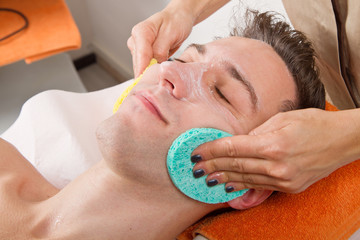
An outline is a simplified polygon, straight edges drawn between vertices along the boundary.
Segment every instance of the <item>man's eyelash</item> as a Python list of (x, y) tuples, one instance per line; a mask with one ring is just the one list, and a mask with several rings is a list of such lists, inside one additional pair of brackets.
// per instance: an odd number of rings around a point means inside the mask
[(175, 61), (178, 61), (182, 63), (187, 63), (183, 60), (178, 58), (174, 58)]
[(230, 102), (228, 100), (216, 86), (215, 89), (217, 93), (220, 97), (221, 98), (225, 100), (226, 102), (230, 104)]

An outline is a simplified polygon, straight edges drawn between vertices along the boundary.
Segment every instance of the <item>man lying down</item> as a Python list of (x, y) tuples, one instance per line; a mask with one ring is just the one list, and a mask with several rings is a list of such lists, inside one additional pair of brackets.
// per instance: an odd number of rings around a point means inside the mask
[[(204, 45), (191, 44), (177, 60), (154, 65), (147, 70), (142, 79), (124, 101), (117, 113), (99, 125), (96, 135), (103, 159), (90, 169), (60, 190), (47, 182), (15, 148), (4, 140), (0, 141), (0, 202), (0, 239), (32, 239), (37, 238), (60, 239), (173, 239), (185, 229), (208, 213), (217, 209), (229, 207), (229, 203), (217, 204), (209, 204), (201, 203), (189, 198), (176, 189), (169, 177), (166, 166), (166, 158), (169, 147), (179, 135), (189, 129), (205, 127), (218, 129), (234, 134), (245, 134), (278, 112), (310, 107), (324, 108), (325, 103), (324, 88), (319, 80), (314, 61), (314, 53), (309, 43), (302, 34), (291, 30), (287, 24), (276, 20), (273, 15), (249, 12), (253, 17), (244, 30), (234, 29), (230, 37), (214, 41)], [(230, 202), (231, 207), (243, 209), (258, 205), (271, 195), (271, 190), (250, 190), (241, 197)]]

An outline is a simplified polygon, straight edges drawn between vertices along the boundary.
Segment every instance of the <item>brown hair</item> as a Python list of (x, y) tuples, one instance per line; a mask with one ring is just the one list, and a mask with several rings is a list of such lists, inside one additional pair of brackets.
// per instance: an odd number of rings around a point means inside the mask
[(292, 75), (297, 87), (297, 99), (295, 103), (288, 101), (284, 102), (280, 110), (284, 111), (314, 107), (324, 109), (325, 107), (325, 92), (324, 87), (319, 78), (319, 72), (315, 62), (315, 52), (311, 43), (302, 32), (292, 29), (288, 23), (279, 18), (279, 14), (272, 12), (259, 13), (258, 11), (251, 10), (247, 10), (245, 16), (245, 28), (238, 25), (232, 29), (230, 36), (237, 36), (259, 40), (269, 44), (284, 61)]

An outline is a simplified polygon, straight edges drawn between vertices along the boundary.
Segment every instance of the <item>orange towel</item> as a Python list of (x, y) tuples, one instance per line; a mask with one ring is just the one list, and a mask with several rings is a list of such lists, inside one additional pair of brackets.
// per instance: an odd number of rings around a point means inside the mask
[[(76, 25), (64, 1), (65, 0), (0, 0), (0, 8), (7, 8), (16, 10), (24, 14), (27, 18), (29, 22), (29, 26), (25, 29), (5, 40), (0, 42), (0, 66), (14, 62), (23, 59), (28, 63), (65, 51), (79, 48), (81, 45), (81, 37)], [(0, 11), (0, 39), (17, 30), (23, 26), (25, 22), (20, 16), (14, 13), (5, 11)]]
[[(261, 205), (247, 210), (239, 211), (231, 211), (214, 216), (206, 218), (188, 229), (177, 238), (180, 240), (192, 239), (196, 234), (200, 234), (211, 240), (262, 239), (292, 240), (301, 239), (348, 239), (356, 230), (360, 228), (360, 191), (358, 190), (360, 182), (360, 160), (339, 169), (327, 177), (314, 184), (305, 191), (299, 194), (275, 193)], [(334, 106), (327, 104), (326, 109), (332, 111), (337, 110)]]

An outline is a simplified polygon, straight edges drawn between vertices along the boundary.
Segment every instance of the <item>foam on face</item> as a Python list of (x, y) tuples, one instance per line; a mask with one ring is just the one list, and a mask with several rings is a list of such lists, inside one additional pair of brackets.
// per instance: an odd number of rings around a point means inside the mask
[[(243, 195), (247, 190), (243, 190), (229, 193), (225, 192), (225, 184), (220, 184), (209, 188), (206, 183), (206, 176), (195, 178), (192, 171), (195, 164), (191, 162), (191, 155), (195, 148), (204, 143), (224, 137), (233, 136), (223, 131), (211, 128), (193, 128), (180, 135), (172, 144), (168, 152), (167, 159), (167, 166), (170, 177), (176, 187), (184, 194), (191, 198), (201, 202), (213, 204), (227, 202), (238, 197)], [(193, 103), (194, 99), (201, 102), (208, 104), (220, 111), (225, 111), (217, 105), (209, 98), (209, 94), (214, 94), (213, 90), (216, 80), (211, 83), (203, 84), (203, 75), (211, 68), (215, 66), (213, 64), (209, 65), (198, 63), (188, 64), (185, 69), (179, 68), (176, 69), (180, 81), (184, 81), (187, 93), (186, 97), (179, 100)], [(149, 65), (145, 70), (130, 86), (126, 88), (116, 102), (113, 108), (115, 114), (123, 101), (132, 89), (140, 80), (147, 69), (158, 62), (153, 58)], [(170, 62), (163, 62), (160, 66), (166, 66), (166, 64), (175, 64)]]
[[(219, 97), (215, 91), (215, 86), (217, 86), (218, 77), (222, 77), (213, 75), (220, 71), (217, 69), (221, 69), (224, 67), (221, 67), (222, 63), (216, 64), (212, 63), (208, 63), (190, 62), (185, 64), (176, 62), (164, 62), (160, 64), (160, 71), (170, 71), (169, 74), (173, 76), (174, 80), (173, 84), (174, 84), (176, 89), (176, 81), (182, 81), (178, 84), (186, 87), (182, 89), (187, 93), (183, 93), (185, 96), (180, 99), (179, 100), (188, 102), (192, 104), (205, 104), (215, 110), (214, 114), (219, 114), (226, 118), (227, 122), (236, 119), (232, 112), (225, 108), (224, 105), (219, 102)], [(205, 74), (208, 74), (212, 77), (204, 77)], [(211, 73), (208, 71), (212, 71)]]

